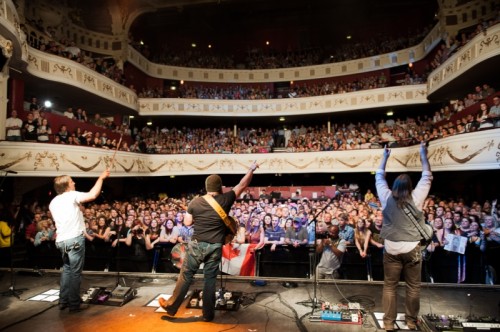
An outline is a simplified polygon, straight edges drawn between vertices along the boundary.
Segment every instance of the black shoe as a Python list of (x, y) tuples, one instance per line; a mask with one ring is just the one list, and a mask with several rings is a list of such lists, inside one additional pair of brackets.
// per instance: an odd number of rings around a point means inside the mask
[(87, 304), (82, 304), (78, 307), (70, 307), (69, 310), (70, 313), (77, 313), (85, 310), (89, 308), (89, 305)]
[(214, 320), (214, 316), (208, 317), (203, 316), (203, 321), (206, 322), (210, 322)]
[(66, 303), (60, 303), (58, 304), (59, 310), (64, 310), (70, 306)]

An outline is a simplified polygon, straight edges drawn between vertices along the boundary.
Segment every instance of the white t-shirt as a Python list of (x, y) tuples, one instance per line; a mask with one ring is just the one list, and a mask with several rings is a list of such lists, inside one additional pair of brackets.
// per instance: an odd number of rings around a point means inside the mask
[(7, 118), (5, 123), (5, 127), (11, 127), (15, 126), (20, 127), (17, 129), (8, 129), (6, 135), (7, 137), (12, 136), (21, 136), (21, 128), (23, 123), (21, 119), (9, 117), (10, 118)]
[(85, 230), (85, 226), (83, 214), (80, 208), (80, 201), (84, 193), (76, 191), (68, 191), (56, 196), (50, 203), (49, 207), (57, 229), (57, 237), (56, 241), (59, 242), (80, 236)]

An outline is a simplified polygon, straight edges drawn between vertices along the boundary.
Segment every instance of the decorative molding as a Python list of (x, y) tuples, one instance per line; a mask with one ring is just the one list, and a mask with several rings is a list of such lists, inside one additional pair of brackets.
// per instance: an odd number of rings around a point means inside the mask
[(131, 46), (128, 45), (127, 54), (127, 60), (149, 76), (165, 79), (202, 82), (233, 83), (271, 83), (283, 81), (296, 81), (343, 76), (368, 72), (399, 66), (424, 59), (427, 55), (442, 38), (443, 32), (438, 23), (419, 45), (394, 52), (371, 57), (342, 62), (303, 67), (254, 70), (246, 70), (228, 69), (230, 70), (176, 67), (152, 63)]
[(500, 24), (496, 24), (486, 30), (485, 34), (480, 34), (476, 36), (467, 44), (463, 47), (440, 66), (429, 75), (427, 83), (427, 89), (428, 95), (430, 95), (455, 79), (477, 64), (490, 58), (500, 56)]
[(219, 100), (172, 98), (139, 98), (139, 112), (140, 116), (151, 115), (182, 115), (215, 116), (234, 116), (238, 117), (259, 116), (276, 116), (329, 113), (353, 110), (368, 109), (378, 107), (390, 107), (404, 105), (411, 105), (428, 103), (425, 84), (417, 85), (400, 86), (360, 91), (348, 93), (313, 97), (258, 100)]
[(12, 58), (11, 57), (13, 53), (13, 45), (11, 40), (6, 39), (2, 36), (0, 34), (0, 48), (2, 49), (2, 53), (4, 57), (8, 58)]
[(90, 92), (95, 95), (105, 98), (134, 110), (138, 109), (137, 95), (133, 91), (95, 71), (74, 61), (39, 51), (28, 46), (28, 61), (27, 71), (33, 75), (48, 80), (69, 84)]
[[(45, 143), (30, 143), (1, 141), (0, 146), (0, 170), (14, 170), (18, 172), (17, 176), (49, 177), (64, 174), (81, 177), (97, 177), (104, 169), (111, 167), (111, 174), (118, 177), (141, 176), (159, 176), (205, 174), (241, 174), (246, 172), (250, 164), (255, 160), (260, 164), (258, 172), (267, 174), (280, 173), (303, 173), (374, 172), (379, 165), (382, 149), (375, 149), (323, 152), (243, 154), (214, 154), (156, 155), (125, 152), (117, 152), (114, 163), (111, 162), (114, 151), (96, 148), (49, 144)], [(429, 158), (433, 172), (446, 171), (461, 171), (500, 169), (500, 128), (472, 133), (458, 135), (430, 142), (429, 151)], [(393, 149), (387, 167), (388, 172), (420, 171), (419, 145)]]

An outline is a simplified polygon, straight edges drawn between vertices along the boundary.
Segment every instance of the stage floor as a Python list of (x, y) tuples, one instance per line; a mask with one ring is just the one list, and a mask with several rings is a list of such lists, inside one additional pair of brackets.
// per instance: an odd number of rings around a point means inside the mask
[[(321, 281), (316, 288), (316, 297), (319, 302), (341, 303), (345, 298), (352, 302), (359, 302), (364, 308), (363, 325), (310, 321), (314, 289), (312, 281), (300, 279), (266, 278), (267, 286), (253, 286), (250, 278), (223, 276), (222, 281), (225, 290), (242, 293), (240, 309), (236, 311), (217, 310), (214, 321), (209, 323), (201, 321), (201, 309), (186, 308), (187, 299), (173, 321), (162, 320), (163, 314), (151, 302), (160, 294), (172, 294), (177, 274), (145, 274), (123, 273), (118, 276), (112, 273), (94, 272), (85, 272), (82, 281), (82, 293), (92, 287), (114, 287), (117, 283), (135, 289), (138, 293), (131, 301), (120, 307), (94, 304), (82, 312), (72, 313), (58, 310), (57, 300), (50, 302), (50, 297), (38, 296), (41, 301), (32, 300), (38, 295), (58, 289), (59, 271), (50, 270), (40, 275), (21, 270), (15, 274), (15, 289), (28, 288), (18, 298), (11, 296), (0, 296), (0, 331), (45, 331), (87, 331), (91, 332), (110, 331), (190, 331), (243, 331), (247, 332), (268, 331), (373, 331), (380, 329), (372, 314), (382, 311), (381, 303), (382, 283), (361, 281)], [(424, 284), (422, 289), (421, 314), (428, 314), (500, 318), (500, 287), (479, 285)], [(9, 270), (3, 269), (0, 281), (0, 292), (8, 291), (12, 283)], [(404, 287), (398, 287), (398, 312), (404, 313)], [(191, 288), (191, 292), (203, 287), (202, 275), (198, 275)], [(284, 282), (295, 283), (297, 287), (285, 287)], [(316, 310), (313, 315), (319, 315), (321, 310)]]

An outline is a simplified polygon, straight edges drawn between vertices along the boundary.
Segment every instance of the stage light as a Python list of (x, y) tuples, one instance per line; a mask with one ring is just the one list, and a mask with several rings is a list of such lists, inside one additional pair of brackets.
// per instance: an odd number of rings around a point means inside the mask
[(209, 49), (213, 47), (212, 46), (210, 43), (208, 46)]
[(170, 90), (175, 91), (176, 90), (176, 86), (172, 86), (171, 85)]
[(347, 39), (349, 40), (353, 38), (352, 37), (351, 35), (347, 35), (346, 38)]
[(52, 103), (50, 100), (46, 100), (44, 103), (44, 105), (47, 109), (48, 108), (52, 107), (53, 104)]
[(198, 46), (197, 45), (196, 43), (192, 43), (191, 46), (192, 47), (194, 48)]
[(411, 68), (413, 67), (413, 63), (411, 61), (408, 66)]
[(279, 118), (280, 123), (281, 122), (284, 122), (285, 120), (285, 116), (284, 118), (283, 116)]
[(140, 44), (140, 45), (144, 45), (144, 43), (141, 39)]
[(266, 45), (270, 45), (270, 42), (268, 41), (266, 41)]
[(393, 111), (389, 111), (385, 114), (388, 116), (393, 116)]
[(149, 121), (145, 124), (148, 126), (152, 126), (153, 122), (152, 124), (152, 121)]
[(129, 119), (133, 119), (136, 117), (134, 115), (130, 115), (129, 118)]
[(182, 81), (181, 79), (180, 84), (183, 85), (184, 83), (183, 79)]

